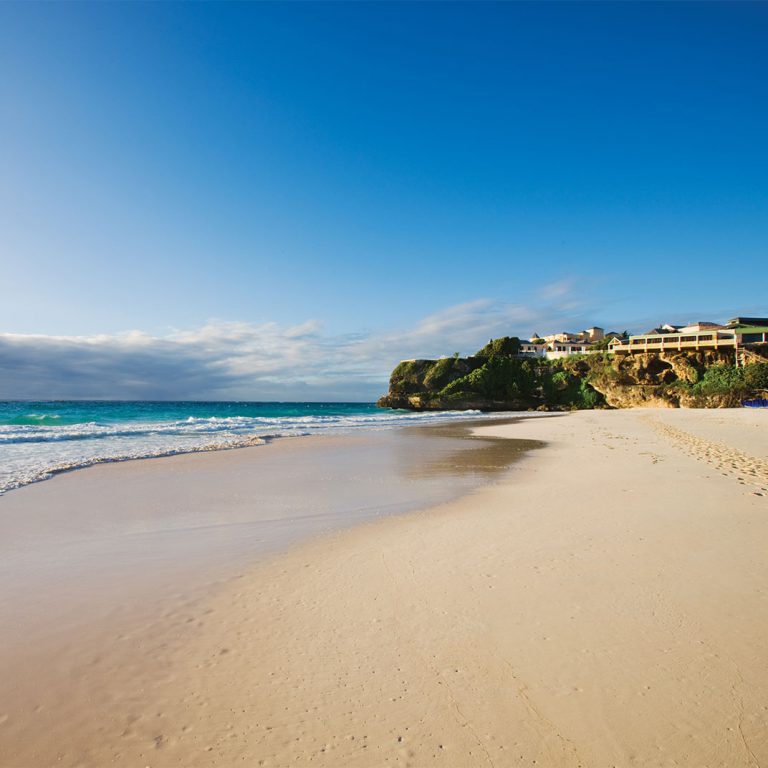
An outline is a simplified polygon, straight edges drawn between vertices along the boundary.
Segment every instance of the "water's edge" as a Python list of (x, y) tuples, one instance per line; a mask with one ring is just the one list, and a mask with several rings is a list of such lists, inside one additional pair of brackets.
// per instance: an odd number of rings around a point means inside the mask
[(379, 409), (371, 404), (337, 404), (201, 403), (179, 404), (147, 403), (34, 403), (0, 402), (0, 494), (66, 472), (100, 464), (226, 450), (263, 445), (278, 438), (330, 434), (347, 434), (414, 424), (440, 423), (479, 417), (479, 413), (449, 412), (418, 414)]

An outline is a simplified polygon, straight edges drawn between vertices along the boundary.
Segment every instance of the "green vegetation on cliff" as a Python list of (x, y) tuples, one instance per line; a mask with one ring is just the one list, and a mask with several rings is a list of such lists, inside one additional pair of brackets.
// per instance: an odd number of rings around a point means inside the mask
[(591, 361), (589, 380), (592, 386), (603, 393), (608, 404), (614, 407), (629, 407), (639, 405), (666, 405), (670, 407), (736, 407), (745, 399), (760, 395), (768, 388), (768, 361), (757, 360), (742, 366), (735, 365), (732, 351), (701, 351), (700, 352), (652, 353), (627, 356), (608, 356), (602, 371)]
[(391, 375), (389, 394), (379, 401), (382, 406), (424, 409), (465, 408), (518, 410), (539, 407), (568, 408), (591, 408), (604, 404), (604, 398), (587, 382), (585, 365), (574, 359), (551, 360), (517, 357), (521, 342), (513, 336), (491, 341), (474, 356), (467, 358), (450, 357), (434, 361), (428, 360), (404, 361), (397, 366)]
[(378, 402), (381, 406), (425, 410), (458, 409), (503, 410), (550, 409), (586, 409), (598, 407), (628, 407), (648, 405), (699, 407), (736, 406), (745, 398), (757, 395), (768, 388), (768, 362), (757, 361), (741, 367), (734, 365), (732, 353), (704, 352), (618, 356), (608, 353), (596, 353), (551, 360), (518, 356), (520, 341), (513, 336), (491, 341), (474, 356), (400, 362), (391, 375), (389, 393)]
[(474, 355), (477, 357), (483, 358), (516, 356), (520, 352), (521, 343), (519, 337), (503, 337), (498, 339), (492, 340)]

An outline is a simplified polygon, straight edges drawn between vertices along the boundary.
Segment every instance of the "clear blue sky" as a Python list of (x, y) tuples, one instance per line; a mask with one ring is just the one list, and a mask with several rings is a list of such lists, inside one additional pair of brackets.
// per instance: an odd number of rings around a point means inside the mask
[(319, 344), (338, 345), (340, 339), (406, 336), (426, 318), (480, 298), (521, 320), (509, 332), (548, 331), (568, 322), (627, 326), (768, 311), (768, 3), (517, 3), (53, 4), (0, 4), (0, 332), (68, 336), (140, 331), (156, 337), (200, 328), (211, 320), (283, 328), (314, 320)]

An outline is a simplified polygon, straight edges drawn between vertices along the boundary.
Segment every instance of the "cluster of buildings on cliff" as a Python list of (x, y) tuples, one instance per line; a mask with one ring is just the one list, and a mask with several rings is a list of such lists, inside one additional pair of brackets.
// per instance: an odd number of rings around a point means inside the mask
[(530, 357), (543, 357), (551, 359), (599, 351), (609, 351), (619, 354), (631, 354), (645, 352), (715, 350), (733, 350), (737, 355), (753, 346), (768, 346), (768, 317), (734, 317), (725, 324), (701, 321), (683, 326), (667, 324), (652, 329), (644, 334), (632, 335), (594, 327), (578, 332), (562, 332), (541, 337), (535, 334), (530, 340), (521, 343), (520, 355)]
[(534, 333), (530, 340), (521, 342), (520, 355), (553, 359), (576, 354), (581, 354), (605, 348), (605, 339), (621, 338), (625, 335), (613, 331), (607, 332), (599, 327), (593, 327), (577, 332), (561, 332), (543, 336)]

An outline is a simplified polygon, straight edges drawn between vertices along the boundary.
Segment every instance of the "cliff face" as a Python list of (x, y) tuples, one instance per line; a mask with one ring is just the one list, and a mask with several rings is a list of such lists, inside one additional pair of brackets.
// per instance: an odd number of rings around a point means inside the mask
[(754, 362), (743, 367), (736, 367), (732, 351), (704, 351), (700, 352), (654, 353), (613, 357), (602, 366), (593, 365), (589, 375), (590, 385), (602, 393), (608, 406), (616, 408), (639, 407), (736, 407), (746, 398), (758, 396), (768, 385), (768, 362)]
[(418, 410), (476, 409), (480, 410), (577, 409), (601, 407), (730, 407), (739, 405), (743, 399), (760, 395), (768, 386), (768, 362), (759, 359), (743, 367), (735, 367), (732, 352), (705, 352), (616, 356), (609, 354), (592, 354), (551, 361), (516, 357), (516, 338), (494, 341), (473, 357), (400, 362), (391, 375), (389, 391), (377, 404), (384, 407)]

